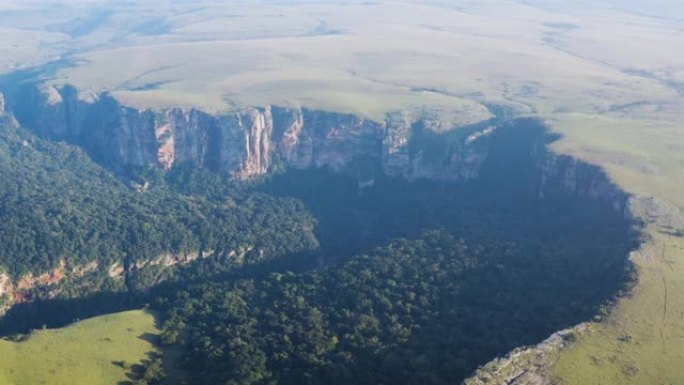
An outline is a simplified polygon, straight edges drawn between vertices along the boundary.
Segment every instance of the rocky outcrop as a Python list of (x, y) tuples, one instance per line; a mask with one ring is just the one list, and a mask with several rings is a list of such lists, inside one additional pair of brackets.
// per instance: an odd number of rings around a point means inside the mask
[(13, 296), (14, 286), (9, 275), (5, 273), (0, 273), (0, 315), (4, 314), (13, 304)]
[(122, 262), (117, 262), (113, 264), (108, 268), (107, 273), (108, 277), (111, 278), (115, 279), (124, 278), (125, 269)]
[(91, 262), (81, 265), (76, 266), (71, 269), (71, 274), (76, 277), (82, 277), (88, 274), (96, 272), (100, 264), (96, 261), (91, 261)]
[(630, 211), (637, 217), (642, 219), (646, 222), (657, 226), (661, 232), (677, 236), (684, 237), (684, 213), (674, 204), (665, 200), (652, 197), (631, 197), (629, 203)]
[(553, 334), (549, 338), (535, 346), (520, 348), (513, 351), (504, 357), (496, 359), (478, 369), (473, 376), (464, 381), (462, 385), (479, 385), (492, 384), (521, 385), (551, 385), (555, 383), (548, 377), (547, 371), (555, 361), (560, 353), (570, 347), (576, 338), (576, 334), (585, 332), (589, 328), (589, 324), (581, 324), (573, 328), (560, 331)]
[[(96, 261), (73, 265), (63, 258), (54, 269), (39, 273), (29, 272), (14, 280), (7, 273), (0, 273), (0, 317), (14, 305), (31, 301), (37, 298), (55, 298), (63, 294), (63, 284), (67, 282), (71, 285), (80, 286), (79, 282), (86, 286), (93, 286), (87, 282), (89, 278), (100, 272), (100, 264)], [(213, 254), (213, 250), (204, 252), (186, 253), (168, 253), (151, 260), (141, 260), (131, 263), (126, 269), (124, 261), (113, 263), (107, 268), (106, 277), (112, 280), (119, 280), (138, 273), (146, 269), (160, 269), (186, 265), (198, 259), (207, 257)], [(236, 259), (243, 258), (245, 252), (252, 248), (243, 248), (231, 252), (229, 256)]]
[(17, 283), (15, 288), (18, 292), (31, 290), (36, 287), (43, 287), (55, 285), (61, 282), (66, 276), (66, 260), (61, 260), (58, 266), (52, 270), (35, 276), (33, 273), (28, 273), (21, 277)]
[(175, 160), (175, 133), (172, 129), (171, 125), (167, 123), (158, 126), (155, 130), (155, 136), (158, 144), (157, 159), (160, 166), (165, 170), (171, 169)]
[(60, 295), (59, 285), (68, 279), (75, 279), (83, 277), (87, 275), (96, 273), (99, 266), (97, 262), (93, 261), (88, 263), (71, 266), (66, 260), (62, 259), (54, 269), (39, 274), (31, 272), (27, 273), (13, 281), (9, 274), (0, 274), (0, 316), (15, 304), (23, 303), (31, 301), (36, 290), (45, 289), (51, 287), (55, 289), (48, 291), (50, 299)]
[[(198, 259), (205, 258), (213, 254), (213, 250), (206, 252), (178, 253), (168, 253), (160, 256), (154, 259), (137, 261), (131, 264), (128, 269), (128, 273), (134, 273), (143, 269), (156, 266), (170, 267), (180, 265), (186, 265)], [(114, 277), (123, 275), (124, 271), (123, 266), (116, 264), (109, 268), (110, 276)]]

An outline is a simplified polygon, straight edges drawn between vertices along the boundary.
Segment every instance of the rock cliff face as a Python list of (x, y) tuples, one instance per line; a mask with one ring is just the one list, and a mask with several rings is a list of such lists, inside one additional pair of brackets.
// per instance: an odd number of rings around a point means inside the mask
[[(89, 288), (97, 291), (99, 287), (92, 287), (88, 280), (99, 274), (103, 270), (97, 260), (82, 264), (72, 265), (66, 259), (62, 259), (55, 268), (44, 272), (30, 272), (13, 280), (9, 274), (0, 273), (0, 317), (15, 304), (30, 302), (36, 299), (52, 299), (62, 296), (64, 291), (63, 284), (68, 281), (73, 288)], [(122, 284), (128, 280), (143, 272), (149, 274), (160, 271), (165, 268), (187, 265), (198, 259), (206, 258), (212, 255), (213, 251), (186, 253), (182, 254), (168, 253), (149, 260), (140, 260), (125, 267), (126, 262), (122, 260), (109, 266), (104, 272), (109, 280)], [(248, 246), (231, 252), (230, 256), (244, 258), (245, 252), (252, 251)], [(109, 283), (110, 288), (118, 285)], [(141, 286), (134, 289), (143, 289)]]
[(578, 196), (604, 201), (610, 203), (615, 211), (624, 211), (625, 215), (629, 215), (628, 195), (612, 182), (603, 171), (596, 167), (567, 156), (562, 156), (545, 151), (545, 155), (540, 161), (541, 177), (539, 188), (540, 199), (550, 192), (563, 192)]
[(40, 135), (55, 140), (62, 140), (82, 146), (97, 162), (114, 167), (157, 163), (157, 141), (155, 135), (156, 114), (150, 111), (141, 111), (121, 106), (116, 100), (106, 94), (86, 97), (79, 95), (76, 89), (68, 86), (58, 89), (51, 87), (24, 86), (19, 89), (11, 99), (12, 112), (20, 123)]
[(35, 273), (30, 272), (20, 277), (16, 280), (12, 280), (9, 274), (4, 273), (0, 273), (0, 317), (13, 305), (32, 301), (34, 298), (35, 290), (43, 290), (43, 298), (54, 298), (59, 296), (62, 291), (60, 284), (67, 280), (75, 281), (87, 275), (95, 274), (98, 270), (99, 264), (95, 261), (80, 265), (70, 265), (67, 260), (62, 259), (54, 269), (45, 272)]
[(443, 131), (439, 120), (405, 112), (390, 113), (382, 123), (352, 115), (300, 108), (287, 108), (272, 106), (239, 109), (216, 116), (195, 109), (139, 110), (123, 106), (108, 94), (83, 96), (71, 86), (58, 87), (25, 85), (13, 93), (11, 107), (19, 123), (44, 137), (70, 142), (84, 148), (94, 160), (121, 174), (131, 167), (157, 167), (170, 170), (176, 164), (188, 162), (243, 179), (265, 174), (275, 167), (303, 169), (315, 167), (327, 167), (336, 171), (359, 172), (358, 168), (374, 168), (387, 175), (415, 179), (452, 179), (465, 180), (477, 176), (477, 169), (486, 157), (486, 134), (477, 134), (478, 130), (486, 130), (486, 126), (478, 125), (438, 134), (436, 128)]
[(9, 275), (5, 273), (0, 273), (0, 316), (4, 314), (13, 304), (14, 300), (14, 296), (13, 292), (14, 286)]
[(240, 108), (220, 115), (214, 115), (195, 109), (140, 110), (124, 106), (108, 94), (85, 95), (69, 85), (59, 88), (34, 84), (17, 86), (6, 99), (0, 93), (0, 115), (13, 116), (23, 126), (46, 138), (65, 141), (82, 147), (94, 160), (116, 172), (123, 173), (133, 167), (156, 167), (168, 170), (181, 163), (189, 163), (243, 179), (263, 175), (276, 168), (310, 169), (324, 167), (358, 176), (360, 184), (369, 185), (378, 173), (410, 180), (422, 179), (466, 181), (478, 177), (487, 159), (502, 136), (513, 142), (534, 140), (532, 154), (540, 171), (540, 179), (531, 182), (539, 185), (539, 196), (543, 197), (550, 192), (557, 191), (611, 201), (617, 211), (626, 209), (626, 196), (598, 168), (569, 157), (551, 153), (546, 148), (547, 138), (538, 133), (498, 134), (514, 125), (523, 126), (525, 122), (504, 124), (496, 118), (470, 126), (448, 129), (435, 113), (413, 113), (405, 110), (389, 114), (383, 122), (377, 122), (354, 115), (301, 108), (288, 108), (273, 106)]

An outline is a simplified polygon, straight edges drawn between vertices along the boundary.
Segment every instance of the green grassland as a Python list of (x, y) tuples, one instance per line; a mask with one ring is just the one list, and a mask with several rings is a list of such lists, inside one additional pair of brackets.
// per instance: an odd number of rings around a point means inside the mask
[(628, 298), (619, 304), (606, 321), (594, 324), (585, 335), (581, 335), (578, 343), (560, 356), (554, 368), (553, 375), (562, 384), (680, 384), (684, 378), (684, 368), (681, 364), (684, 360), (684, 284), (681, 277), (684, 272), (682, 257), (684, 250), (684, 240), (667, 235), (660, 235), (633, 255), (633, 261), (639, 266), (640, 282)]
[(0, 385), (43, 384), (57, 385), (61, 384), (108, 385), (130, 380), (127, 376), (131, 369), (114, 363), (123, 361), (131, 365), (137, 364), (149, 358), (148, 354), (156, 351), (150, 340), (158, 333), (153, 315), (145, 311), (129, 311), (82, 321), (61, 329), (34, 331), (24, 342), (14, 342), (7, 340), (0, 340)]
[[(1, 71), (53, 60), (61, 53), (71, 52), (76, 65), (63, 68), (48, 83), (58, 85), (70, 82), (86, 92), (107, 90), (131, 106), (155, 108), (178, 106), (220, 111), (239, 105), (285, 104), (352, 112), (377, 119), (394, 110), (436, 110), (462, 124), (487, 118), (486, 103), (505, 104), (521, 114), (544, 117), (563, 137), (553, 148), (603, 167), (622, 188), (641, 197), (653, 197), (670, 209), (658, 216), (677, 217), (684, 208), (684, 58), (679, 52), (684, 38), (684, 6), (675, 0), (639, 1), (517, 1), (489, 0), (474, 2), (434, 1), (386, 2), (196, 2), (163, 6), (148, 1), (124, 5), (112, 2), (95, 6), (87, 2), (46, 12), (22, 1), (8, 2), (0, 10), (0, 20), (8, 20), (0, 32)], [(649, 238), (632, 259), (640, 272), (638, 283), (630, 295), (621, 300), (604, 322), (593, 323), (573, 347), (560, 355), (550, 374), (563, 384), (678, 384), (684, 377), (684, 248), (682, 238), (664, 233), (682, 229), (676, 220), (663, 224), (661, 219), (640, 211), (649, 224)], [(105, 20), (98, 19), (97, 7), (109, 10)], [(74, 19), (76, 12), (84, 11), (89, 17)], [(22, 14), (21, 22), (9, 23)]]

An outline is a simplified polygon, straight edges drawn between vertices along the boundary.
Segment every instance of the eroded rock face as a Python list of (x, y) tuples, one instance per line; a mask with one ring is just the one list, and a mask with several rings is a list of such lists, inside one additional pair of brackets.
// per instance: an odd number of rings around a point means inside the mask
[(554, 381), (550, 379), (547, 372), (550, 366), (561, 352), (568, 349), (576, 338), (576, 334), (580, 334), (588, 330), (589, 324), (581, 324), (572, 328), (563, 330), (555, 333), (538, 345), (516, 349), (504, 357), (498, 358), (481, 367), (469, 378), (464, 381), (462, 385), (554, 385)]
[(304, 115), (302, 109), (297, 109), (273, 107), (272, 114), (274, 121), (274, 134), (277, 144), (276, 149), (283, 162), (297, 169), (304, 169), (310, 167), (313, 162), (313, 140), (305, 131)]
[(364, 173), (358, 168), (374, 168), (389, 176), (413, 179), (469, 179), (477, 176), (477, 169), (486, 157), (484, 142), (487, 135), (472, 133), (484, 127), (470, 127), (455, 135), (437, 115), (400, 112), (389, 114), (384, 121), (378, 122), (353, 115), (300, 108), (286, 108), (274, 106), (242, 108), (215, 116), (195, 109), (139, 110), (123, 106), (108, 94), (84, 96), (71, 86), (59, 88), (31, 85), (22, 87), (14, 96), (12, 110), (22, 125), (47, 138), (66, 141), (81, 146), (98, 162), (120, 173), (131, 167), (157, 167), (168, 170), (180, 163), (188, 162), (243, 179), (268, 173), (274, 166), (301, 169), (323, 166), (339, 172)]
[(9, 275), (5, 273), (0, 273), (0, 316), (4, 314), (13, 304), (13, 296), (14, 286)]
[(156, 116), (153, 112), (124, 107), (108, 94), (96, 95), (80, 95), (74, 87), (66, 86), (58, 89), (51, 86), (24, 86), (19, 89), (11, 100), (12, 111), (19, 122), (40, 135), (55, 140), (62, 140), (82, 146), (97, 162), (117, 168), (127, 165), (142, 165), (156, 162), (158, 145), (155, 135)]
[[(68, 282), (72, 285), (93, 286), (87, 282), (88, 278), (98, 274), (101, 269), (97, 260), (81, 264), (71, 264), (63, 258), (54, 269), (43, 272), (29, 272), (13, 280), (9, 274), (0, 273), (0, 317), (14, 305), (33, 301), (35, 299), (55, 298), (61, 296), (64, 290), (63, 283)], [(131, 276), (139, 273), (144, 270), (156, 270), (189, 264), (199, 259), (210, 257), (214, 253), (213, 249), (208, 251), (185, 253), (169, 253), (158, 256), (157, 258), (137, 261), (126, 268), (123, 261), (105, 267), (107, 278), (114, 280), (123, 280), (127, 275)], [(230, 255), (244, 258), (244, 253), (251, 248), (245, 248), (238, 251), (232, 251)], [(86, 281), (82, 281), (83, 277)]]
[(570, 157), (559, 155), (545, 151), (540, 163), (541, 171), (541, 182), (539, 188), (539, 196), (542, 198), (551, 191), (562, 191), (572, 195), (600, 200), (610, 203), (615, 211), (621, 211), (629, 214), (628, 196), (621, 190), (598, 168)]
[(242, 177), (249, 177), (255, 175), (263, 175), (269, 171), (271, 164), (271, 139), (273, 128), (273, 120), (270, 107), (263, 109), (256, 109), (252, 108), (246, 109), (237, 113), (238, 126), (244, 134), (244, 161), (238, 172)]
[(163, 124), (155, 128), (155, 136), (159, 147), (157, 153), (157, 159), (159, 164), (163, 169), (168, 170), (172, 168), (175, 161), (175, 136), (170, 124)]
[(99, 265), (97, 261), (93, 261), (83, 264), (70, 265), (67, 260), (61, 258), (56, 267), (48, 271), (38, 273), (30, 272), (23, 275), (15, 280), (8, 274), (4, 273), (0, 273), (0, 317), (14, 305), (32, 301), (34, 296), (34, 291), (41, 289), (52, 288), (48, 293), (48, 298), (53, 298), (61, 295), (61, 289), (60, 285), (66, 280), (80, 278), (97, 273)]

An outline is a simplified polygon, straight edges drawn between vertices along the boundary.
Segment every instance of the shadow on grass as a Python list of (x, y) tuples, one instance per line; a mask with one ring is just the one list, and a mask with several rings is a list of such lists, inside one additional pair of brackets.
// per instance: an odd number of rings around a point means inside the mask
[(59, 328), (80, 320), (110, 313), (136, 309), (144, 306), (141, 297), (127, 293), (100, 293), (87, 298), (75, 299), (63, 299), (41, 300), (29, 303), (18, 304), (12, 307), (5, 316), (0, 319), (0, 336), (4, 336), (29, 333), (33, 330), (45, 328)]
[(128, 380), (120, 381), (116, 385), (152, 384), (158, 383), (166, 377), (163, 367), (162, 358), (161, 354), (154, 352), (150, 352), (146, 354), (147, 358), (138, 363), (132, 364), (125, 361), (112, 361), (112, 364), (125, 370)]

